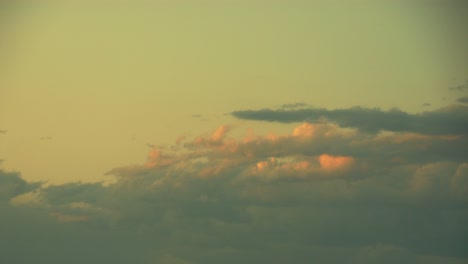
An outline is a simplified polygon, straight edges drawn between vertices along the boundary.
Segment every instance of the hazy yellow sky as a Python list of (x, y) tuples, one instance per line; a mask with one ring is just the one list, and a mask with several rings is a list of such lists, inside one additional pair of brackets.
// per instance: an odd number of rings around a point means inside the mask
[(468, 6), (461, 1), (248, 1), (241, 0), (221, 1), (156, 1), (141, 1), (52, 1), (19, 5), (4, 10), (0, 35), (1, 40), (0, 89), (0, 129), (8, 131), (0, 135), (0, 159), (4, 159), (2, 167), (21, 171), (25, 179), (44, 180), (54, 183), (73, 181), (100, 181), (105, 172), (117, 166), (143, 162), (148, 149), (147, 144), (170, 144), (180, 136), (193, 137), (202, 133), (208, 133), (223, 123), (237, 126), (241, 134), (250, 126), (258, 133), (291, 131), (292, 126), (239, 121), (226, 114), (236, 110), (265, 108), (300, 102), (330, 109), (358, 106), (388, 108), (396, 107), (409, 112), (418, 112), (440, 108), (453, 102), (457, 95), (448, 91), (448, 87), (464, 84), (468, 75), (468, 34), (464, 28)]
[(16, 0), (0, 2), (0, 263), (95, 264), (220, 264), (256, 263), (403, 264), (468, 264), (468, 29), (468, 0)]

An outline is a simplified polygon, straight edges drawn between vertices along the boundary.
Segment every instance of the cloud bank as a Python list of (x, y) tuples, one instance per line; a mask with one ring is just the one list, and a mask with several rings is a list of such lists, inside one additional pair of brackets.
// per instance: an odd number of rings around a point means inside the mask
[(311, 108), (292, 110), (279, 109), (243, 110), (231, 112), (233, 116), (240, 119), (286, 123), (299, 122), (317, 122), (325, 119), (334, 122), (343, 127), (348, 127), (357, 128), (362, 131), (375, 133), (380, 131), (409, 132), (422, 133), (434, 135), (447, 134), (468, 135), (468, 107), (461, 105), (454, 105), (435, 111), (425, 112), (418, 114), (412, 114), (401, 111), (397, 109), (386, 111), (376, 108), (370, 108), (356, 107), (345, 109), (328, 110), (323, 108)]
[[(319, 123), (307, 122), (294, 126), (289, 134), (255, 135), (251, 133), (240, 139), (230, 137), (231, 126), (221, 126), (209, 134), (190, 139), (179, 139), (172, 147), (153, 147), (144, 163), (109, 170), (109, 177), (115, 177), (115, 183), (109, 185), (78, 183), (50, 186), (23, 181), (19, 173), (0, 171), (0, 231), (1, 263), (313, 263), (466, 263), (468, 240), (468, 157), (466, 153), (467, 138), (458, 128), (429, 130), (424, 133), (398, 131), (372, 134), (323, 120)], [(355, 113), (366, 115), (405, 116), (409, 118), (435, 118), (439, 113), (419, 116), (375, 110), (354, 109)], [(293, 119), (292, 115), (281, 113), (274, 118)], [(330, 114), (340, 119), (350, 113)], [(266, 112), (269, 117), (279, 113)]]

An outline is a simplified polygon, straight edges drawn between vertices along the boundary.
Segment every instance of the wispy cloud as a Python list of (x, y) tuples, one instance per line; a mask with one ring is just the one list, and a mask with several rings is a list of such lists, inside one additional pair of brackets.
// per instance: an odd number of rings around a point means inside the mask
[(280, 106), (280, 109), (292, 109), (303, 108), (309, 106), (305, 103), (300, 102), (298, 103), (294, 103), (284, 104)]
[(453, 86), (449, 87), (448, 89), (451, 91), (456, 91), (460, 92), (466, 90), (468, 90), (468, 79), (464, 84), (460, 84)]

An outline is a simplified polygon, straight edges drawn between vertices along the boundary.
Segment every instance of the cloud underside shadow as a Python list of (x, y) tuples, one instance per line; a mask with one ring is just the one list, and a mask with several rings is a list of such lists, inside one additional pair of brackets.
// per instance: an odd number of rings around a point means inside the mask
[(323, 120), (319, 123), (307, 122), (293, 127), (291, 133), (259, 135), (249, 132), (241, 139), (229, 137), (231, 126), (221, 126), (211, 133), (190, 139), (178, 139), (174, 145), (166, 147), (153, 147), (142, 164), (111, 169), (108, 174), (116, 180), (110, 185), (78, 183), (50, 186), (23, 181), (18, 173), (0, 171), (0, 209), (6, 217), (0, 217), (1, 248), (8, 249), (0, 257), (2, 263), (30, 263), (37, 260), (52, 263), (130, 263), (337, 263), (467, 263), (468, 231), (466, 205), (468, 201), (468, 158), (466, 153), (467, 137), (461, 134), (398, 132), (371, 134)]

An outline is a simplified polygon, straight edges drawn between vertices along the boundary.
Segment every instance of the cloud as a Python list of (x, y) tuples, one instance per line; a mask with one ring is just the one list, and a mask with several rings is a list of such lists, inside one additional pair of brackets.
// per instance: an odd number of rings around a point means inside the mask
[(468, 256), (466, 251), (468, 232), (466, 205), (468, 201), (468, 157), (466, 153), (467, 139), (465, 135), (450, 135), (396, 131), (373, 134), (322, 120), (317, 123), (304, 123), (291, 127), (291, 133), (256, 135), (252, 132), (244, 138), (231, 138), (232, 126), (221, 126), (210, 133), (175, 143), (174, 147), (150, 149), (147, 159), (140, 164), (111, 169), (108, 174), (116, 179), (114, 183), (105, 185), (98, 183), (73, 183), (51, 186), (23, 181), (18, 173), (0, 172), (0, 209), (5, 217), (0, 217), (1, 248), (6, 249), (0, 256), (0, 262), (95, 263), (286, 263), (309, 263), (313, 260), (322, 263), (466, 263)]
[(461, 92), (468, 89), (468, 80), (464, 83), (466, 84), (461, 84), (447, 88), (451, 91), (456, 91)]
[(457, 99), (457, 102), (460, 103), (467, 104), (468, 102), (468, 96), (464, 96), (466, 97), (461, 97)]
[(343, 127), (348, 127), (357, 128), (362, 131), (375, 133), (380, 131), (409, 132), (423, 133), (435, 135), (447, 134), (464, 135), (468, 135), (468, 126), (466, 122), (468, 119), (468, 106), (455, 105), (434, 111), (428, 111), (417, 114), (412, 114), (401, 111), (397, 109), (386, 111), (376, 108), (369, 108), (357, 107), (345, 109), (328, 110), (323, 108), (312, 108), (293, 110), (278, 109), (244, 110), (231, 112), (233, 116), (240, 119), (286, 123), (301, 122), (320, 122), (326, 120), (333, 122)]
[(38, 188), (40, 185), (40, 183), (29, 183), (24, 180), (20, 177), (19, 173), (11, 172), (7, 172), (0, 170), (0, 201), (7, 201), (12, 198), (31, 191)]
[(353, 163), (353, 159), (352, 157), (340, 156), (332, 156), (327, 154), (324, 154), (320, 155), (319, 160), (321, 167), (327, 170), (339, 170), (348, 167)]
[(280, 109), (292, 109), (303, 108), (309, 106), (305, 103), (299, 102), (300, 103), (296, 103), (284, 104), (280, 106)]
[(60, 222), (64, 223), (69, 222), (81, 222), (89, 220), (89, 218), (88, 216), (80, 215), (70, 215), (59, 213), (51, 213), (50, 215), (54, 217)]

